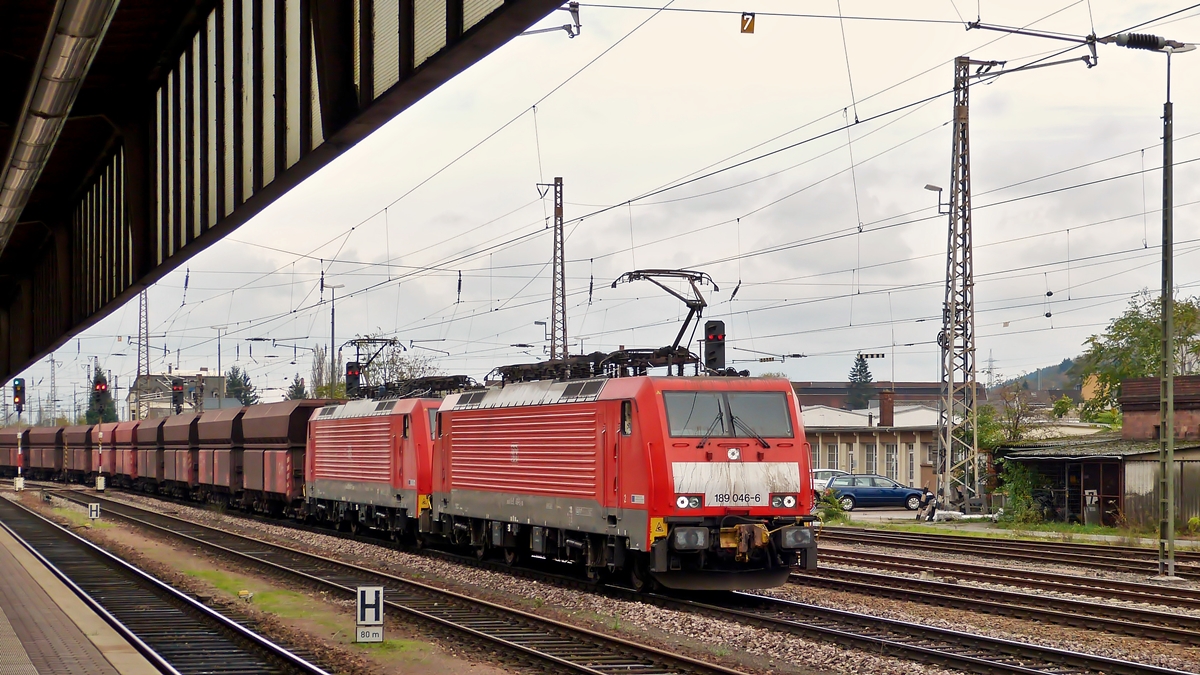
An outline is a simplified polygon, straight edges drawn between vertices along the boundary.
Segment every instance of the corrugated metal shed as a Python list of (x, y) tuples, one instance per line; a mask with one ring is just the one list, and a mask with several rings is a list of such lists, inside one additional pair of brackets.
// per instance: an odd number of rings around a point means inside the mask
[[(1158, 521), (1158, 501), (1159, 465), (1157, 461), (1143, 460), (1132, 460), (1124, 462), (1125, 480), (1124, 509), (1126, 518), (1131, 525), (1140, 526), (1153, 524)], [(1200, 461), (1175, 461), (1175, 504), (1178, 523), (1186, 523), (1191, 517), (1200, 517)]]

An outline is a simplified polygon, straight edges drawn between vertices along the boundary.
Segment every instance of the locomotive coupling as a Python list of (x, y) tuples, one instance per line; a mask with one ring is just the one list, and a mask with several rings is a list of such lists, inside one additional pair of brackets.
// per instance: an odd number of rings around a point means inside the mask
[(720, 529), (720, 548), (737, 548), (735, 559), (739, 562), (747, 562), (752, 551), (756, 549), (765, 548), (769, 542), (769, 532), (765, 524), (759, 523), (746, 523)]

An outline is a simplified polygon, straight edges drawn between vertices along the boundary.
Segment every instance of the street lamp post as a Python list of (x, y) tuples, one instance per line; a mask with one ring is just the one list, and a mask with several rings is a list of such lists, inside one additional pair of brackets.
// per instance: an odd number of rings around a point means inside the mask
[(1173, 241), (1173, 108), (1170, 97), (1171, 55), (1194, 50), (1196, 46), (1147, 34), (1123, 33), (1100, 41), (1113, 42), (1124, 47), (1165, 53), (1167, 58), (1166, 79), (1166, 99), (1163, 116), (1162, 262), (1161, 315), (1160, 409), (1159, 440), (1159, 504), (1160, 508), (1158, 578), (1176, 580), (1175, 563), (1174, 407)]

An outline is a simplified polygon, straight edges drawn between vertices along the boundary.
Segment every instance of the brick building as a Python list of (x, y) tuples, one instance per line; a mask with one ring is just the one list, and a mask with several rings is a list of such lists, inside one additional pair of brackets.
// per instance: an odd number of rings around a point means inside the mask
[(936, 451), (938, 415), (937, 408), (922, 404), (898, 405), (886, 390), (867, 409), (850, 410), (819, 404), (802, 405), (802, 415), (807, 439), (811, 446), (813, 467), (844, 470), (851, 473), (884, 475), (910, 487), (936, 486), (932, 462)]
[[(1123, 416), (1122, 438), (1129, 440), (1155, 440), (1159, 438), (1160, 380), (1156, 377), (1131, 379), (1122, 382), (1119, 402)], [(1200, 374), (1174, 377), (1175, 439), (1180, 440), (1200, 440)]]

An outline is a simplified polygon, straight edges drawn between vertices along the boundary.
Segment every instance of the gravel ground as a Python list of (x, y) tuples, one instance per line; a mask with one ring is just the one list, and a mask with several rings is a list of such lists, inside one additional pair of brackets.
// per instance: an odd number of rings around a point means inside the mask
[[(915, 668), (912, 662), (846, 649), (761, 628), (618, 599), (383, 547), (172, 503), (167, 504), (155, 499), (133, 494), (107, 495), (223, 528), (375, 568), (522, 609), (537, 612), (606, 633), (634, 639), (756, 673), (877, 673), (881, 675), (911, 675)], [(920, 672), (940, 675), (958, 672), (919, 665)]]
[(1126, 661), (1142, 663), (1190, 672), (1200, 672), (1200, 646), (1153, 642), (1136, 638), (1089, 631), (1063, 626), (1054, 626), (1005, 617), (866, 596), (853, 593), (816, 589), (794, 584), (763, 592), (763, 594), (828, 607), (865, 613), (892, 619), (963, 631), (1074, 651), (1081, 651)]

